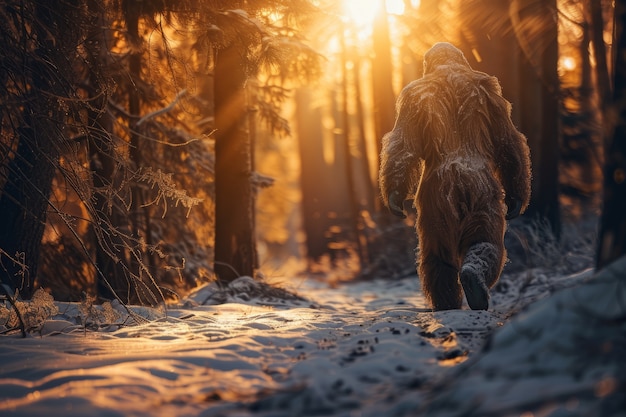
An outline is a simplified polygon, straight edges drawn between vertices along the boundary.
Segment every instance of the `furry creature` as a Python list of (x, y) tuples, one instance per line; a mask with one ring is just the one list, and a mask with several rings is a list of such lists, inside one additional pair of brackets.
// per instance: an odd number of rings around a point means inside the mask
[(523, 213), (529, 202), (531, 177), (529, 151), (525, 136), (516, 129), (511, 119), (511, 104), (502, 97), (500, 84), (496, 78), (472, 69), (461, 51), (449, 43), (437, 43), (424, 56), (424, 76), (406, 85), (397, 101), (395, 127), (383, 137), (379, 182), (384, 202), (394, 215), (405, 217), (402, 206), (405, 199), (414, 195), (414, 204), (418, 213), (416, 225), (419, 242), (418, 270), (424, 293), (435, 310), (458, 309), (462, 304), (463, 291), (471, 309), (488, 309), (489, 290), (499, 278), (506, 258), (504, 243), (506, 221)]

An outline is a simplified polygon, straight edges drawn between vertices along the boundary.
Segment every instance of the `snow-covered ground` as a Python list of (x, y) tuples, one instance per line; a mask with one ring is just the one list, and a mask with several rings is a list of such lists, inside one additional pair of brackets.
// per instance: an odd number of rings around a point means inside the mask
[(377, 280), (339, 285), (336, 289), (308, 277), (295, 277), (287, 288), (305, 298), (288, 298), (246, 278), (240, 278), (226, 291), (211, 285), (201, 288), (180, 303), (163, 310), (114, 304), (102, 306), (54, 302), (43, 294), (22, 309), (32, 329), (25, 339), (8, 330), (15, 321), (9, 306), (0, 307), (0, 415), (125, 416), (418, 416), (625, 415), (626, 263), (625, 259), (597, 277), (589, 268), (564, 276), (539, 268), (505, 274), (492, 292), (490, 311), (459, 310), (433, 313), (427, 309), (416, 276), (391, 281)]

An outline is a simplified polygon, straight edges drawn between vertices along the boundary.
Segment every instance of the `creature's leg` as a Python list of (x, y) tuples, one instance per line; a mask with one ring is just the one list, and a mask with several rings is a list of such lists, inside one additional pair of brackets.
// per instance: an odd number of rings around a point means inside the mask
[(489, 305), (489, 289), (498, 279), (502, 270), (504, 262), (504, 246), (501, 244), (496, 244), (488, 242), (481, 242), (472, 244), (467, 251), (461, 268), (460, 279), (469, 307), (475, 310), (487, 310)]
[(420, 250), (420, 259), (419, 274), (421, 279), (423, 292), (431, 302), (434, 310), (442, 310), (457, 309), (461, 308), (462, 302), (462, 296), (461, 287), (459, 283), (459, 273), (458, 268), (449, 261), (445, 260), (431, 252), (425, 247), (426, 251)]

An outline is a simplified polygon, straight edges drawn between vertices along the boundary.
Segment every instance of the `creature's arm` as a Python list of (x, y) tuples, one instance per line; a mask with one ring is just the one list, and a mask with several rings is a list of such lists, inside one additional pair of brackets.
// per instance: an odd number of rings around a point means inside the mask
[(404, 201), (409, 193), (410, 185), (410, 172), (413, 159), (413, 155), (408, 152), (405, 147), (403, 138), (402, 129), (393, 128), (395, 129), (385, 135), (382, 140), (381, 163), (379, 174), (379, 184), (382, 198), (384, 203), (394, 215), (404, 218), (405, 216), (402, 206)]
[(416, 120), (422, 113), (419, 101), (421, 81), (414, 81), (403, 89), (398, 99), (396, 111), (397, 115), (393, 130), (385, 135), (382, 140), (382, 148), (380, 158), (379, 184), (384, 204), (389, 208), (392, 214), (404, 218), (403, 203), (411, 193), (414, 193), (419, 180), (418, 175), (421, 171), (421, 147), (419, 139), (423, 132), (419, 130)]
[(405, 86), (397, 100), (396, 109), (397, 116), (393, 130), (385, 135), (382, 142), (381, 163), (379, 174), (379, 182), (383, 200), (392, 213), (401, 217), (405, 217), (402, 208), (403, 201), (416, 192), (417, 187), (420, 182), (424, 164), (428, 159), (428, 152), (438, 152), (438, 141), (445, 137), (450, 129), (449, 124), (449, 114), (446, 104), (446, 100), (442, 100), (440, 86), (430, 78), (424, 77)]
[(511, 104), (501, 96), (498, 80), (492, 77), (487, 84), (489, 112), (491, 116), (494, 147), (494, 157), (497, 170), (505, 192), (505, 202), (507, 206), (507, 219), (514, 218), (525, 211), (529, 203), (531, 191), (531, 168), (530, 153), (526, 138), (514, 125), (511, 119)]
[(499, 169), (505, 191), (505, 202), (507, 206), (507, 219), (511, 219), (516, 217), (525, 211), (530, 201), (531, 189), (531, 171), (530, 152), (528, 147), (526, 138), (522, 133), (518, 131), (509, 119), (507, 128), (504, 133), (503, 140), (501, 144), (498, 160)]

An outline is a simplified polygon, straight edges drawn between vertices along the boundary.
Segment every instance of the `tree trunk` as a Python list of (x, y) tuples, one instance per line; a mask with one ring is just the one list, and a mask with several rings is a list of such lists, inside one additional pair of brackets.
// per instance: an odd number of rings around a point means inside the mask
[(344, 259), (349, 255), (348, 249), (351, 245), (351, 239), (353, 239), (354, 222), (351, 198), (353, 191), (349, 182), (347, 162), (349, 151), (344, 133), (344, 115), (342, 99), (343, 93), (343, 88), (339, 83), (333, 90), (329, 91), (330, 108), (334, 124), (332, 132), (333, 161), (327, 164), (328, 179), (322, 195), (326, 209), (327, 227), (325, 231), (328, 241), (331, 265), (336, 265), (337, 261)]
[(33, 286), (37, 273), (41, 241), (45, 227), (48, 202), (59, 156), (55, 144), (59, 139), (51, 137), (57, 133), (45, 127), (45, 123), (38, 120), (43, 114), (28, 114), (34, 109), (27, 107), (24, 111), (24, 127), (19, 128), (19, 143), (15, 154), (8, 167), (8, 178), (0, 199), (0, 247), (7, 255), (23, 262), (23, 266), (3, 259), (4, 274), (1, 281), (14, 289), (19, 289), (22, 298), (30, 298), (34, 290)]
[(342, 79), (341, 100), (341, 130), (343, 134), (344, 153), (345, 161), (344, 165), (346, 178), (348, 185), (348, 196), (350, 207), (349, 219), (357, 256), (362, 270), (365, 266), (367, 257), (367, 244), (363, 241), (361, 208), (359, 203), (358, 190), (354, 176), (353, 157), (350, 144), (350, 121), (348, 105), (348, 61), (347, 56), (348, 52), (346, 46), (344, 32), (342, 29), (341, 40), (341, 75)]
[(51, 73), (50, 67), (55, 67), (58, 71), (67, 70), (66, 57), (56, 44), (54, 37), (57, 28), (61, 22), (56, 22), (57, 15), (52, 12), (49, 4), (35, 4), (34, 9), (34, 17), (33, 30), (38, 47), (33, 51), (34, 57), (25, 57), (24, 68), (25, 76), (30, 75), (31, 90), (25, 94), (21, 120), (21, 126), (17, 128), (18, 143), (16, 151), (7, 167), (7, 178), (0, 200), (0, 247), (8, 256), (20, 261), (22, 265), (3, 258), (1, 276), (2, 282), (14, 289), (19, 289), (23, 298), (31, 298), (38, 267), (41, 241), (45, 227), (46, 217), (53, 180), (59, 160), (59, 147), (62, 140), (61, 128), (64, 118), (54, 97), (64, 97), (69, 87), (63, 80), (57, 80)]
[(363, 102), (361, 88), (361, 70), (360, 59), (356, 47), (352, 47), (353, 64), (352, 69), (354, 88), (354, 98), (356, 106), (356, 121), (358, 133), (358, 148), (364, 181), (365, 206), (370, 213), (376, 206), (377, 195), (374, 184), (370, 166), (370, 160), (368, 152), (366, 129), (365, 128), (365, 119), (363, 107)]
[[(560, 83), (557, 71), (558, 63), (558, 43), (557, 24), (546, 26), (552, 29), (547, 35), (549, 40), (548, 45), (542, 55), (542, 71), (541, 98), (542, 116), (541, 143), (541, 160), (538, 173), (541, 182), (537, 191), (535, 200), (539, 209), (538, 214), (548, 221), (555, 237), (560, 238), (561, 226), (559, 196), (559, 160), (561, 132), (560, 123)], [(545, 16), (554, 16), (549, 21), (556, 20), (557, 9), (556, 0), (548, 0), (545, 9)]]
[(114, 120), (107, 110), (107, 81), (102, 71), (111, 65), (107, 46), (112, 44), (104, 15), (104, 11), (99, 0), (90, 0), (88, 4), (91, 18), (90, 27), (85, 46), (91, 62), (89, 78), (91, 88), (92, 104), (88, 111), (89, 123), (93, 128), (89, 135), (88, 147), (92, 182), (94, 189), (93, 198), (89, 207), (93, 221), (92, 232), (95, 242), (96, 288), (97, 295), (105, 299), (115, 299), (117, 292), (128, 291), (128, 284), (121, 264), (128, 262), (125, 255), (123, 242), (113, 230), (124, 222), (126, 217), (119, 207), (111, 193), (114, 181), (114, 175), (117, 162), (114, 156), (115, 151), (114, 136)]
[(520, 129), (527, 137), (531, 153), (533, 179), (531, 201), (526, 215), (547, 221), (553, 235), (559, 238), (561, 229), (559, 202), (559, 172), (560, 124), (560, 103), (559, 94), (560, 84), (557, 72), (558, 50), (556, 6), (556, 0), (519, 0), (511, 3), (511, 16), (515, 32), (524, 54), (520, 61), (521, 66), (520, 75), (521, 101), (520, 105), (522, 109)]
[(322, 117), (320, 108), (310, 106), (314, 101), (312, 92), (305, 87), (297, 89), (295, 94), (296, 106), (296, 122), (300, 167), (300, 185), (302, 193), (302, 200), (301, 204), (303, 228), (306, 236), (306, 248), (307, 258), (314, 263), (320, 261), (322, 257), (328, 253), (328, 244), (325, 234), (327, 227), (327, 210), (325, 202), (328, 195), (327, 184), (328, 169), (324, 159), (322, 123)]
[[(142, 100), (144, 92), (139, 87), (142, 83), (142, 53), (143, 49), (141, 36), (139, 32), (139, 22), (144, 11), (142, 2), (134, 0), (125, 0), (125, 17), (129, 41), (132, 44), (128, 62), (129, 75), (132, 82), (128, 94), (128, 112), (130, 116), (128, 123), (130, 142), (129, 155), (136, 173), (140, 173), (144, 165), (142, 133), (136, 123), (142, 113)], [(143, 188), (133, 184), (131, 192), (132, 196), (132, 205), (130, 215), (133, 237), (144, 241), (149, 248), (153, 245), (151, 214), (151, 205), (146, 203), (146, 198)], [(137, 271), (138, 276), (142, 276), (141, 270), (147, 266), (143, 262), (147, 263), (150, 274), (155, 274), (155, 267), (154, 254), (141, 248), (138, 244), (134, 249), (138, 256), (131, 256), (131, 271)], [(152, 281), (148, 285), (153, 286)]]
[[(140, 135), (136, 123), (141, 114), (141, 92), (137, 87), (133, 87), (141, 84), (141, 70), (142, 66), (141, 39), (139, 34), (140, 2), (133, 0), (126, 0), (125, 17), (129, 41), (131, 45), (131, 51), (128, 60), (128, 69), (131, 82), (131, 86), (128, 92), (128, 112), (130, 116), (128, 123), (130, 142), (129, 154), (135, 171), (139, 172), (143, 166), (143, 162)], [(151, 238), (147, 232), (149, 231), (149, 217), (142, 215), (147, 214), (143, 207), (144, 205), (144, 199), (142, 191), (139, 187), (133, 185), (132, 192), (133, 204), (131, 208), (131, 218), (133, 231), (133, 235), (138, 238), (143, 234), (148, 243)]]
[(373, 101), (374, 108), (373, 108), (375, 132), (377, 147), (377, 151), (379, 155), (382, 148), (382, 139), (383, 135), (392, 130), (395, 122), (395, 96), (392, 84), (392, 70), (391, 47), (389, 32), (388, 18), (384, 1), (378, 0), (380, 4), (380, 9), (375, 18), (373, 30), (373, 45), (374, 57), (372, 61)]
[(602, 215), (600, 223), (599, 241), (596, 266), (599, 270), (622, 256), (626, 255), (626, 30), (626, 0), (617, 0), (615, 8), (615, 22), (616, 26), (614, 43), (616, 54), (614, 77), (614, 91), (611, 109), (614, 120), (614, 130), (607, 135), (609, 144), (606, 150), (606, 159), (604, 173), (604, 202)]
[(604, 40), (604, 23), (602, 15), (602, 0), (585, 0), (590, 2), (591, 32), (591, 37), (596, 65), (596, 76), (598, 88), (600, 107), (604, 115), (606, 105), (610, 102), (611, 96), (611, 86), (607, 60), (606, 46)]
[[(257, 127), (257, 109), (247, 106), (248, 121), (249, 155), (250, 164), (249, 171), (252, 173), (256, 173), (256, 149)], [(256, 226), (257, 222), (256, 207), (256, 203), (259, 190), (259, 185), (253, 182), (252, 187), (251, 217), (250, 225), (253, 235), (252, 255), (253, 259), (253, 270), (257, 270), (260, 266), (260, 262), (258, 250), (256, 243)], [(248, 94), (246, 94), (246, 102), (249, 103), (251, 101)]]
[(251, 180), (251, 146), (248, 129), (248, 119), (245, 89), (246, 76), (244, 62), (243, 51), (233, 45), (218, 50), (215, 65), (214, 89), (216, 141), (215, 154), (215, 193), (216, 217), (214, 270), (219, 280), (224, 283), (230, 282), (240, 276), (253, 276), (254, 268), (255, 239), (253, 224), (254, 201)]

